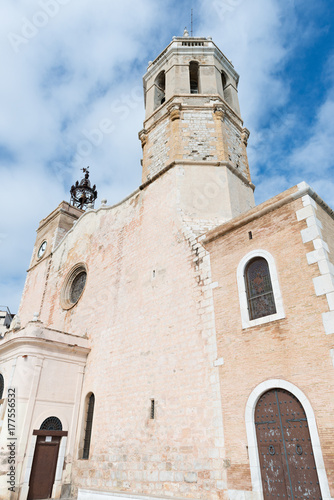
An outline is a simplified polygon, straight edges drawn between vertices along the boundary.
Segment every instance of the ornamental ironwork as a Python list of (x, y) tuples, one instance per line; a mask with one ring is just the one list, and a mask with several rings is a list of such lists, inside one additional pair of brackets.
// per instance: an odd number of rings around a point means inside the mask
[(44, 420), (40, 427), (40, 430), (55, 431), (62, 431), (62, 424), (59, 418), (55, 417), (56, 416), (51, 416)]
[(80, 182), (78, 181), (72, 186), (70, 191), (71, 197), (70, 203), (74, 206), (80, 209), (85, 210), (89, 206), (93, 209), (97, 194), (96, 185), (91, 186), (89, 178), (89, 167), (81, 169), (84, 173), (84, 178)]
[(74, 304), (78, 301), (82, 293), (85, 286), (87, 276), (86, 271), (83, 270), (75, 277), (71, 285), (70, 294), (70, 301), (73, 305)]

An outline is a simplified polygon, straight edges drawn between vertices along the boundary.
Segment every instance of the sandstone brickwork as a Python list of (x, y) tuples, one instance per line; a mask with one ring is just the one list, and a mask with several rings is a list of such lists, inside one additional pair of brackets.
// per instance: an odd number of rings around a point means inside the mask
[[(307, 253), (314, 250), (313, 242), (303, 243), (301, 232), (307, 228), (306, 220), (298, 220), (296, 215), (304, 206), (302, 197), (293, 200), (293, 189), (269, 201), (273, 209), (268, 204), (264, 204), (207, 235), (206, 249), (210, 252), (212, 279), (217, 285), (214, 291), (214, 301), (217, 335), (218, 358), (224, 358), (224, 364), (219, 368), (223, 410), (226, 453), (229, 465), (227, 469), (227, 489), (252, 491), (248, 445), (246, 432), (245, 411), (247, 401), (254, 387), (267, 380), (274, 379), (283, 379), (300, 388), (312, 404), (318, 427), (322, 451), (332, 496), (334, 487), (333, 464), (334, 450), (333, 413), (334, 372), (331, 367), (330, 350), (334, 340), (325, 333), (321, 314), (329, 309), (325, 296), (315, 296), (314, 281), (320, 273), (317, 266), (308, 264)], [(274, 257), (281, 289), (285, 314), (285, 318), (246, 329), (242, 328), (237, 280), (237, 267), (244, 255), (262, 249), (266, 250)], [(317, 208), (332, 228), (334, 220)], [(282, 200), (290, 195), (290, 201), (282, 205)], [(253, 239), (248, 239), (251, 231)]]

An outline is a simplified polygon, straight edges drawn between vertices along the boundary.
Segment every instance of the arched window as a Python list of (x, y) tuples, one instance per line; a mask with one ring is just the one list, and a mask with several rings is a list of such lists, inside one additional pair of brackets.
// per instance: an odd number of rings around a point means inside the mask
[(269, 269), (268, 263), (263, 257), (256, 257), (248, 263), (245, 269), (245, 276), (248, 306), (250, 320), (257, 319), (266, 316), (276, 314), (276, 309), (273, 291)]
[(51, 416), (44, 420), (40, 427), (40, 430), (57, 431), (62, 431), (62, 424), (59, 418), (54, 416)]
[(191, 61), (189, 66), (190, 86), (190, 90), (191, 94), (198, 94), (199, 92), (199, 66), (198, 62), (194, 61)]
[(0, 372), (0, 401), (3, 397), (4, 387), (4, 378), (2, 374)]
[(89, 454), (91, 438), (92, 427), (94, 410), (95, 398), (93, 393), (89, 396), (88, 401), (87, 412), (84, 438), (83, 453), (82, 457), (83, 459), (87, 459), (89, 458)]
[(285, 315), (276, 266), (275, 259), (268, 251), (261, 249), (257, 249), (250, 252), (243, 257), (239, 263), (237, 270), (237, 277), (242, 325), (243, 329), (255, 326), (285, 318)]
[(154, 107), (155, 109), (165, 102), (165, 71), (161, 71), (158, 75), (155, 80), (155, 90), (154, 103)]

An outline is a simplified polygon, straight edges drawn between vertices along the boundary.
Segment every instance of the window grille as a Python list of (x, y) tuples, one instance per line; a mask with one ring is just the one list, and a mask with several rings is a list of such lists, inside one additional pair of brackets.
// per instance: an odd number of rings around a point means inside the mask
[(89, 454), (91, 438), (92, 426), (94, 409), (95, 399), (94, 394), (90, 394), (92, 395), (89, 397), (87, 413), (86, 425), (84, 442), (83, 453), (83, 459), (87, 459), (89, 458)]
[(71, 285), (70, 294), (70, 301), (73, 305), (74, 304), (78, 301), (82, 293), (85, 286), (87, 276), (86, 271), (81, 271), (74, 279)]
[(4, 398), (3, 397), (4, 387), (4, 378), (2, 374), (0, 372), (0, 399)]
[(51, 416), (44, 420), (40, 427), (40, 430), (57, 431), (62, 431), (62, 424), (59, 418), (55, 417), (56, 416)]
[(150, 415), (150, 419), (155, 419), (155, 401), (153, 398), (151, 401), (151, 408)]
[(60, 298), (61, 306), (65, 309), (70, 309), (78, 302), (84, 291), (87, 279), (87, 269), (85, 263), (78, 263), (70, 270), (65, 279), (61, 291)]
[(260, 257), (254, 259), (249, 262), (246, 268), (245, 273), (246, 286), (248, 303), (249, 316), (251, 320), (274, 314), (276, 313), (276, 308), (268, 264), (265, 259)]

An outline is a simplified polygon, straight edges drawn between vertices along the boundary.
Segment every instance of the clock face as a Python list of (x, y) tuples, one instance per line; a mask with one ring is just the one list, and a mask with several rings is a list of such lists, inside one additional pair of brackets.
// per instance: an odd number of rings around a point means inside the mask
[(47, 241), (43, 241), (39, 248), (38, 253), (38, 258), (41, 258), (45, 252), (47, 247)]

